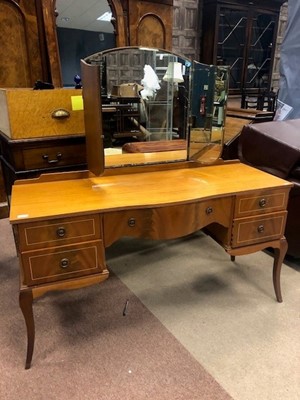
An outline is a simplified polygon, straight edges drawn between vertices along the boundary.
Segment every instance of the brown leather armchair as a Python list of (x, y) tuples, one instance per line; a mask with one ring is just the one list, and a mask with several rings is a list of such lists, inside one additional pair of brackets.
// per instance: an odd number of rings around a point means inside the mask
[(238, 155), (240, 160), (245, 163), (265, 171), (294, 183), (294, 187), (291, 189), (288, 206), (288, 214), (285, 235), (288, 242), (288, 255), (299, 258), (300, 256), (300, 118), (294, 120), (265, 122), (258, 124), (253, 124), (245, 125), (242, 130), (239, 139)]

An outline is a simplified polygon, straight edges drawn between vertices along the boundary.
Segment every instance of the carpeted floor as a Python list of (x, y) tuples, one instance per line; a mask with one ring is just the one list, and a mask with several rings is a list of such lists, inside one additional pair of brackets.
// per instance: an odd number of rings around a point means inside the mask
[(220, 246), (201, 231), (180, 240), (165, 241), (137, 240), (130, 238), (125, 238), (114, 244), (107, 250), (107, 257), (110, 268), (123, 281), (200, 363), (227, 391), (236, 400), (299, 400), (300, 388), (300, 260), (286, 261), (282, 267), (281, 280), (283, 303), (278, 303), (275, 298), (272, 281), (272, 269), (273, 259), (270, 254), (263, 252), (237, 257), (235, 262), (231, 262), (230, 258)]
[[(34, 311), (36, 326), (36, 343), (31, 370), (24, 370), (26, 343), (25, 324), (18, 305), (18, 264), (11, 230), (8, 220), (0, 220), (1, 249), (0, 258), (0, 277), (1, 281), (0, 308), (1, 327), (0, 332), (0, 399), (11, 400), (23, 399), (38, 400), (82, 399), (95, 400), (142, 400), (146, 399), (171, 400), (226, 400), (231, 398), (217, 382), (169, 331), (115, 275), (100, 285), (73, 291), (48, 294), (35, 302)], [(127, 315), (123, 317), (123, 308), (128, 299)]]

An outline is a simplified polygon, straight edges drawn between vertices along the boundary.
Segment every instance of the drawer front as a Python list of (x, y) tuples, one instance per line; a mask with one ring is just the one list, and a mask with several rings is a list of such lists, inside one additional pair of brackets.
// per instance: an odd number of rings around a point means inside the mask
[(273, 214), (234, 220), (233, 226), (232, 247), (237, 247), (275, 240), (281, 238), (284, 234), (287, 212), (282, 212)]
[(216, 222), (225, 227), (231, 226), (233, 201), (231, 197), (221, 199), (214, 199), (195, 203), (173, 206), (157, 207), (152, 209), (132, 210), (114, 212), (104, 215), (104, 237), (105, 247), (110, 245), (122, 236), (129, 236), (156, 239), (169, 239), (181, 237), (192, 233), (212, 223)]
[(236, 201), (235, 217), (239, 218), (248, 216), (274, 212), (284, 210), (287, 208), (288, 197), (289, 193), (289, 189), (283, 189), (273, 191), (256, 191), (255, 193), (251, 193), (247, 195), (237, 196)]
[(106, 269), (103, 246), (102, 240), (88, 242), (81, 244), (57, 247), (46, 249), (37, 250), (29, 252), (25, 252), (21, 253), (23, 269), (24, 284), (29, 286), (84, 276), (101, 272)]
[(5, 108), (2, 114), (3, 123), (1, 124), (2, 130), (7, 136), (13, 139), (17, 139), (38, 137), (67, 135), (84, 133), (84, 114), (83, 110), (74, 109), (73, 100), (82, 95), (82, 90), (75, 89), (57, 88), (50, 90), (33, 90), (29, 88), (8, 88), (1, 92), (1, 105), (3, 104)]
[(151, 238), (156, 239), (170, 239), (182, 237), (192, 233), (213, 223), (217, 223), (225, 227), (231, 226), (232, 216), (232, 207), (233, 201), (231, 197), (220, 199), (213, 199), (195, 203), (158, 208), (153, 209)]
[(83, 164), (86, 163), (86, 152), (85, 145), (80, 143), (68, 144), (54, 146), (50, 146), (38, 148), (32, 148), (22, 149), (24, 166), (26, 170), (37, 169), (42, 169), (73, 165)]
[(26, 224), (19, 224), (19, 234), (20, 250), (22, 251), (55, 246), (93, 240), (102, 238), (102, 231), (100, 222), (101, 216), (97, 215), (90, 215), (78, 217), (44, 221)]
[(150, 236), (151, 228), (151, 218), (152, 214), (151, 209), (143, 209), (139, 210), (133, 210), (119, 211), (108, 213), (103, 215), (104, 238), (105, 248), (120, 238), (125, 236), (138, 237), (142, 237), (146, 238)]

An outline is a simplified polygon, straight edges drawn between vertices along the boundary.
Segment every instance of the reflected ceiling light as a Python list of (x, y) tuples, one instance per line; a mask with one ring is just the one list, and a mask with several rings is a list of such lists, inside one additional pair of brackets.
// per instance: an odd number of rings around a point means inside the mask
[(108, 12), (108, 11), (106, 12), (97, 18), (97, 20), (103, 21), (107, 21), (110, 22), (112, 17), (112, 12)]

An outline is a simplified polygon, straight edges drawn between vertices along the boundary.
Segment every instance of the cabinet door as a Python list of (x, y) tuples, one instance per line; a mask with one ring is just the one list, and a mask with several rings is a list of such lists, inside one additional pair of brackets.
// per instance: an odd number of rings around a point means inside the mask
[(243, 84), (243, 88), (251, 88), (268, 89), (271, 80), (273, 53), (273, 44), (275, 40), (275, 33), (277, 24), (275, 16), (269, 13), (259, 12), (254, 12), (250, 21), (251, 24), (250, 29), (250, 38), (248, 48), (247, 61), (245, 64), (245, 80)]
[(33, 0), (20, 1), (4, 0), (0, 0), (0, 38), (1, 42), (0, 55), (0, 87), (32, 87), (36, 80), (41, 80), (51, 82), (57, 87), (61, 87), (61, 79), (60, 66), (58, 60), (58, 48), (56, 40), (56, 28), (54, 22), (54, 11), (53, 0), (45, 0), (41, 1)]
[(240, 89), (243, 85), (242, 80), (244, 67), (245, 53), (247, 46), (248, 11), (244, 9), (220, 7), (219, 24), (217, 46), (217, 57), (216, 62), (220, 65), (226, 65), (230, 66), (230, 76), (229, 85), (230, 89)]
[(239, 94), (246, 89), (255, 89), (252, 91), (270, 89), (271, 76), (272, 72), (277, 29), (280, 7), (284, 1), (254, 0), (248, 3), (241, 0), (220, 1), (204, 0), (202, 31), (203, 30), (201, 54), (202, 52), (201, 62), (230, 66), (231, 70), (229, 86), (231, 94)]

